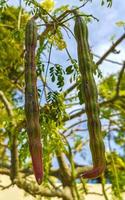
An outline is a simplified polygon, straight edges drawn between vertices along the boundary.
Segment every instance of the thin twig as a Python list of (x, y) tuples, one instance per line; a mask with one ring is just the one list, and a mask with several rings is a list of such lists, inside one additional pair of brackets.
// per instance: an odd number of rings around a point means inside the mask
[(48, 72), (49, 66), (51, 55), (52, 48), (52, 44), (51, 43), (50, 48), (48, 60), (48, 62), (45, 75), (45, 80), (43, 84), (44, 84), (43, 87), (42, 94), (41, 92), (40, 102), (41, 102), (44, 90), (45, 90), (47, 78), (47, 74)]
[(63, 13), (57, 18), (57, 21), (61, 21), (65, 18), (70, 14), (77, 10), (78, 10), (83, 7), (90, 1), (92, 0), (88, 0), (80, 6), (76, 8), (69, 10), (67, 10)]
[[(84, 14), (79, 14), (78, 16), (90, 17), (97, 21), (100, 21), (98, 19), (91, 14), (90, 15)], [(70, 20), (76, 17), (77, 16), (73, 16), (69, 18), (62, 22), (63, 23), (65, 23)]]
[(96, 195), (102, 196), (104, 195), (96, 192), (87, 192), (87, 194)]
[[(112, 63), (118, 65), (124, 65), (122, 63), (115, 61), (114, 61), (110, 59), (104, 59), (104, 61)], [(94, 54), (93, 55), (93, 56), (99, 58), (100, 60), (101, 56)]]
[(81, 108), (76, 108), (78, 109), (73, 110), (69, 113), (68, 114), (70, 115), (74, 113), (75, 112), (76, 114), (76, 111), (81, 111)]
[(76, 126), (81, 124), (82, 123), (86, 122), (88, 120), (82, 120), (80, 121), (79, 121), (73, 124), (66, 128), (66, 130), (64, 130), (62, 134), (65, 134), (67, 131), (68, 130)]
[(13, 184), (12, 183), (6, 186), (4, 186), (0, 185), (2, 191), (3, 190), (10, 188)]
[[(73, 133), (78, 131), (78, 129), (74, 129), (70, 131), (66, 136), (66, 137), (70, 137)], [(81, 129), (80, 131), (84, 132), (83, 131), (85, 132), (89, 130), (87, 129)], [(84, 143), (83, 147), (85, 145)], [(87, 140), (87, 142), (88, 142), (88, 141)]]
[[(67, 27), (66, 25), (62, 24), (63, 29), (64, 28), (65, 31), (65, 30), (69, 38), (71, 37), (69, 36), (68, 31), (71, 33), (72, 36), (75, 38), (75, 36), (74, 34), (69, 27)], [(68, 29), (66, 30), (66, 29)], [(67, 31), (67, 30), (69, 30)]]
[(64, 91), (64, 97), (66, 97), (71, 91), (72, 93), (72, 89), (73, 91), (76, 87), (77, 85), (78, 87), (78, 83), (74, 83), (74, 84)]

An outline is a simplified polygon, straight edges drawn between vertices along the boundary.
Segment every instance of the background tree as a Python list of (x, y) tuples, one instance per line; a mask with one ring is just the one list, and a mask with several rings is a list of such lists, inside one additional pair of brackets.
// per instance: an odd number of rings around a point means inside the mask
[[(80, 76), (77, 61), (71, 54), (68, 48), (68, 43), (64, 39), (66, 34), (74, 39), (74, 35), (72, 31), (72, 26), (68, 26), (73, 23), (73, 16), (70, 11), (72, 9), (68, 6), (63, 6), (57, 9), (52, 9), (54, 5), (53, 1), (45, 2), (42, 6), (35, 1), (24, 1), (29, 7), (30, 11), (27, 12), (21, 8), (10, 7), (6, 7), (6, 1), (1, 1), (0, 24), (1, 29), (0, 38), (0, 73), (0, 109), (1, 113), (0, 124), (0, 174), (8, 175), (11, 178), (12, 184), (15, 184), (20, 188), (35, 197), (57, 197), (66, 200), (72, 200), (83, 199), (87, 193), (86, 184), (89, 181), (78, 177), (91, 166), (84, 165), (85, 157), (83, 153), (83, 146), (85, 149), (88, 142), (88, 137), (86, 137), (87, 126), (86, 125), (86, 116), (84, 106), (84, 101), (81, 96)], [(125, 93), (124, 73), (125, 63), (113, 63), (118, 64), (122, 67), (118, 73), (114, 73), (104, 78), (100, 76), (100, 71), (96, 70), (100, 78), (98, 86), (99, 92), (99, 102), (101, 110), (101, 118), (104, 138), (107, 143), (106, 149), (107, 167), (103, 177), (95, 180), (102, 183), (102, 189), (105, 199), (108, 199), (105, 189), (105, 183), (108, 181), (112, 183), (112, 187), (114, 198), (122, 199), (122, 192), (124, 192), (125, 174), (125, 168), (124, 121), (125, 113), (124, 109)], [(44, 183), (39, 187), (32, 176), (32, 168), (27, 141), (28, 140), (26, 130), (24, 107), (24, 56), (25, 52), (24, 45), (24, 34), (27, 21), (33, 15), (39, 16), (37, 23), (39, 30), (39, 39), (36, 57), (38, 82), (38, 87), (40, 107), (40, 115), (41, 135), (43, 146), (44, 176)], [(100, 66), (110, 53), (119, 53), (116, 48), (125, 38), (124, 33), (105, 53), (96, 63), (97, 66)], [(63, 64), (55, 61), (53, 57), (56, 51), (61, 57), (62, 53), (66, 52), (68, 61)], [(87, 22), (97, 19), (94, 16), (82, 13)], [(81, 4), (81, 9), (88, 3), (83, 1)], [(107, 1), (109, 7), (112, 1)], [(84, 161), (81, 166), (79, 160)], [(4, 189), (7, 186), (0, 186)], [(103, 4), (105, 1), (99, 2)]]

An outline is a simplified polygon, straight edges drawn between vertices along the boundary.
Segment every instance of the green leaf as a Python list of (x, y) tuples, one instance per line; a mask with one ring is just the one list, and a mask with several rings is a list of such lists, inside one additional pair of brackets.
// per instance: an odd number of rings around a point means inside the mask
[(66, 73), (69, 74), (73, 73), (74, 69), (73, 69), (72, 65), (68, 66), (66, 69)]
[(125, 25), (125, 21), (118, 21), (117, 23), (116, 21), (116, 26), (120, 27), (124, 27)]
[(114, 34), (110, 37), (110, 41), (113, 42), (114, 42), (115, 38), (116, 40), (116, 35)]
[[(107, 1), (108, 6), (106, 7), (111, 7), (112, 5), (112, 0), (107, 0)], [(103, 0), (101, 1), (101, 5), (102, 7), (105, 3), (105, 1)]]
[(102, 0), (101, 5), (102, 7), (104, 5), (104, 1)]
[(52, 82), (56, 81), (55, 80), (55, 78), (54, 74), (51, 78)]

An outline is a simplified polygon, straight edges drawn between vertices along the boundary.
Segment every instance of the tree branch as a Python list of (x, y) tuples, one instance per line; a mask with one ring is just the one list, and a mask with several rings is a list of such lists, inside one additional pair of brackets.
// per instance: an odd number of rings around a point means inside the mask
[(114, 49), (115, 49), (117, 45), (119, 45), (122, 41), (123, 40), (125, 39), (125, 33), (111, 46), (103, 55), (96, 63), (96, 65), (100, 65), (110, 53), (112, 53)]
[(125, 68), (125, 63), (124, 61), (123, 66), (119, 74), (117, 83), (116, 88), (116, 96), (120, 96), (119, 95), (120, 86), (123, 75)]
[(60, 177), (62, 178), (62, 182), (64, 186), (68, 186), (71, 185), (71, 173), (70, 169), (67, 164), (65, 159), (64, 158), (64, 154), (59, 152), (56, 153), (58, 162), (61, 170), (60, 173)]
[(84, 109), (80, 109), (82, 110), (78, 112), (69, 116), (64, 118), (64, 122), (68, 121), (80, 116), (85, 113), (85, 110)]
[(76, 126), (87, 121), (88, 120), (82, 120), (80, 121), (79, 121), (70, 125), (70, 126), (66, 128), (66, 130), (64, 130), (62, 134), (65, 134), (67, 131), (68, 130), (71, 129)]
[(78, 84), (79, 83), (74, 83), (74, 84), (64, 91), (64, 97), (66, 97), (74, 88), (75, 90), (75, 88)]
[(52, 197), (65, 198), (67, 200), (71, 200), (69, 196), (63, 191), (65, 190), (58, 189), (60, 190), (55, 189), (57, 190), (53, 189), (52, 190), (42, 187), (40, 187), (35, 184), (32, 183), (34, 182), (31, 183), (28, 181), (21, 179), (17, 179), (15, 183), (16, 183), (17, 186), (25, 191), (31, 195), (35, 197), (38, 195), (42, 197), (44, 196), (45, 197)]
[[(120, 65), (121, 67), (122, 63), (108, 59), (104, 59), (104, 61), (108, 62), (118, 65)], [(101, 56), (99, 56), (95, 54), (92, 55), (100, 59), (101, 59)]]
[(7, 169), (0, 168), (0, 174), (5, 175), (11, 176), (10, 175), (10, 171), (11, 170)]
[(0, 98), (4, 105), (8, 114), (8, 116), (12, 117), (13, 116), (12, 107), (6, 97), (2, 91), (0, 91)]

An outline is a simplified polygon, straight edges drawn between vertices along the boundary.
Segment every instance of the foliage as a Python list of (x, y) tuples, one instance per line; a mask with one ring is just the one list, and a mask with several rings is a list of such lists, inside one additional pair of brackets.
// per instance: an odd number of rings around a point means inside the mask
[(17, 23), (18, 23), (18, 19), (19, 9), (14, 9), (16, 8), (11, 7), (2, 12), (0, 22), (1, 26), (0, 43), (0, 51), (4, 52), (0, 55), (0, 74), (1, 72), (0, 79), (1, 85), (3, 86), (3, 90), (7, 92), (12, 95), (13, 94), (14, 96), (14, 91), (17, 87), (17, 85), (19, 89), (23, 86), (24, 82), (22, 78), (22, 74), (24, 69), (24, 63), (23, 59), (24, 51), (23, 45), (24, 47), (24, 26), (25, 26), (28, 15), (23, 11), (22, 23), (21, 24), (20, 30), (18, 30)]
[[(82, 173), (91, 167), (85, 165), (88, 157), (88, 148), (86, 152), (88, 141), (86, 134), (86, 117), (84, 107), (84, 101), (81, 91), (81, 78), (77, 61), (72, 55), (71, 49), (68, 49), (68, 41), (64, 32), (64, 26), (68, 37), (75, 41), (75, 39), (71, 29), (74, 18), (72, 10), (69, 5), (64, 5), (50, 11), (34, 0), (25, 0), (24, 2), (28, 7), (29, 13), (22, 9), (21, 15), (20, 26), (18, 26), (19, 22), (19, 18), (20, 8), (7, 7), (7, 1), (0, 1), (0, 25), (1, 29), (0, 36), (0, 81), (1, 85), (0, 92), (0, 110), (1, 114), (0, 123), (0, 174), (5, 174), (11, 177), (12, 184), (17, 184), (17, 186), (36, 198), (40, 198), (45, 197), (45, 199), (56, 197), (65, 200), (79, 200), (83, 199), (87, 193), (85, 181), (79, 177)], [(98, 85), (99, 93), (100, 115), (102, 126), (102, 130), (106, 143), (107, 168), (104, 175), (105, 181), (112, 183), (112, 191), (115, 198), (122, 199), (122, 193), (125, 188), (125, 158), (125, 135), (124, 137), (125, 129), (125, 83), (124, 62), (119, 71), (105, 77), (99, 77), (100, 81)], [(35, 184), (34, 178), (30, 177), (33, 173), (31, 160), (29, 152), (24, 110), (24, 46), (24, 33), (27, 20), (34, 14), (37, 19), (38, 31), (38, 39), (36, 57), (36, 62), (39, 98), (40, 116), (41, 136), (43, 147), (44, 173), (45, 171), (43, 185), (39, 186)], [(58, 56), (64, 55), (65, 51), (68, 59), (61, 63), (53, 59), (53, 55), (59, 52)], [(104, 4), (110, 6), (112, 5), (112, 1), (98, 1)], [(106, 200), (106, 190), (103, 190), (104, 196)], [(116, 25), (120, 26), (125, 24), (120, 22)], [(82, 164), (78, 162), (80, 157)], [(115, 50), (111, 49), (110, 53)], [(53, 8), (53, 4), (49, 8)], [(89, 14), (89, 18), (93, 19)]]

